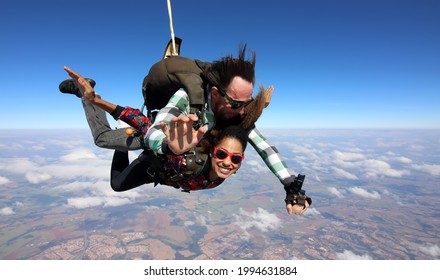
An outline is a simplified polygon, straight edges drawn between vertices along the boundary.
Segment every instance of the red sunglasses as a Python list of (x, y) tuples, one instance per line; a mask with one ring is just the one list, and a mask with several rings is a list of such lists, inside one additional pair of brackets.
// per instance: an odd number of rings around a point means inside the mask
[(233, 164), (240, 164), (244, 158), (244, 155), (242, 155), (230, 153), (227, 151), (221, 148), (214, 147), (214, 157), (218, 159), (223, 160), (225, 159), (229, 156)]

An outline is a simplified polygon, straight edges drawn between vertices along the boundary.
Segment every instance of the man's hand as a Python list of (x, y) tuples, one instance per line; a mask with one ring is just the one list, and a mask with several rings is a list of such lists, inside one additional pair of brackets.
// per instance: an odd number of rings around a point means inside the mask
[(309, 204), (307, 200), (305, 203), (305, 205), (296, 204), (292, 205), (291, 203), (287, 203), (286, 206), (286, 211), (287, 209), (288, 214), (293, 214), (298, 215), (302, 214), (308, 209), (310, 205)]
[(193, 127), (193, 123), (197, 121), (198, 117), (194, 114), (190, 114), (190, 115), (175, 117), (171, 119), (169, 127), (164, 123), (161, 123), (161, 128), (167, 138), (168, 146), (174, 154), (179, 155), (184, 153), (190, 150), (196, 146), (200, 141), (207, 130), (204, 126), (196, 130)]

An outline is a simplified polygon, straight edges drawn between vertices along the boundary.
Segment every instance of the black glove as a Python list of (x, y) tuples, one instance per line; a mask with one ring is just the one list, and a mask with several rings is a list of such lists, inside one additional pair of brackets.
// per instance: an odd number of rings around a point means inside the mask
[(305, 175), (298, 174), (297, 178), (296, 176), (294, 180), (294, 181), (284, 187), (284, 188), (286, 192), (286, 198), (285, 200), (286, 204), (290, 204), (294, 205), (296, 204), (303, 205), (305, 208), (305, 201), (309, 202), (309, 207), (312, 203), (312, 202), (311, 198), (306, 196), (305, 192), (306, 191), (301, 189), (305, 178)]
[(284, 187), (286, 194), (298, 194), (302, 187), (303, 183), (305, 179), (305, 175), (298, 174), (298, 176), (293, 179), (295, 180)]

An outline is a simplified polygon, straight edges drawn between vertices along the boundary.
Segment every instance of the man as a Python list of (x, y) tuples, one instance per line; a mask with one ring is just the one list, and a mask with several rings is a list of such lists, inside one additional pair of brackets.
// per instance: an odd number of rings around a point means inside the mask
[[(143, 91), (149, 113), (155, 109), (160, 109), (150, 127), (135, 137), (125, 135), (125, 131), (111, 129), (105, 117), (105, 112), (100, 112), (100, 108), (110, 113), (116, 119), (124, 112), (129, 115), (130, 108), (126, 108), (106, 102), (94, 94), (94, 81), (85, 79), (75, 72), (66, 67), (64, 68), (74, 80), (63, 81), (60, 85), (60, 91), (66, 93), (72, 93), (81, 98), (81, 92), (86, 92), (87, 100), (83, 100), (83, 104), (90, 127), (96, 144), (101, 147), (122, 150), (148, 148), (159, 154), (174, 154), (179, 155), (195, 147), (206, 131), (210, 129), (218, 122), (229, 123), (240, 122), (245, 112), (245, 107), (252, 102), (252, 93), (255, 80), (255, 70), (256, 56), (253, 52), (251, 60), (245, 60), (246, 46), (240, 48), (238, 58), (228, 56), (212, 63), (208, 63), (178, 56), (164, 59), (154, 65), (144, 80)], [(287, 194), (296, 195), (301, 189), (302, 181), (299, 185), (297, 178), (290, 174), (275, 147), (271, 146), (254, 126), (249, 133), (249, 142), (284, 186)], [(285, 203), (289, 214), (296, 213), (292, 209), (295, 200), (291, 199)], [(172, 140), (179, 136), (179, 141), (165, 141), (167, 133)]]

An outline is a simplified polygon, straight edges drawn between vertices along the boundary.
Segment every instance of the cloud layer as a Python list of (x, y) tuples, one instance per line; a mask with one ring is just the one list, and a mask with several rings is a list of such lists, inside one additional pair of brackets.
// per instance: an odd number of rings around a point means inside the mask
[[(110, 188), (109, 179), (112, 154), (111, 150), (100, 149), (95, 147), (87, 148), (75, 145), (77, 141), (72, 142), (62, 142), (62, 147), (58, 147), (59, 157), (45, 157), (34, 154), (29, 157), (0, 158), (0, 172), (10, 175), (0, 176), (0, 186), (15, 182), (10, 178), (23, 178), (28, 184), (42, 186), (47, 185), (51, 185), (53, 190), (60, 192), (69, 192), (69, 196), (65, 199), (65, 206), (82, 209), (90, 207), (102, 206), (104, 207), (119, 206), (131, 203), (139, 196), (139, 191), (135, 190), (128, 192), (117, 193)], [(31, 149), (45, 153), (49, 152), (48, 146), (42, 144), (30, 146)], [(13, 208), (3, 208), (1, 213), (4, 215), (14, 213)], [(52, 139), (51, 143), (61, 144)], [(132, 152), (131, 156), (136, 156)]]
[(234, 215), (236, 220), (236, 224), (244, 231), (246, 236), (249, 236), (248, 230), (253, 228), (258, 230), (264, 233), (272, 230), (276, 230), (282, 226), (281, 220), (274, 214), (269, 212), (263, 208), (259, 208), (255, 211), (247, 211), (241, 208), (240, 207), (239, 213)]

